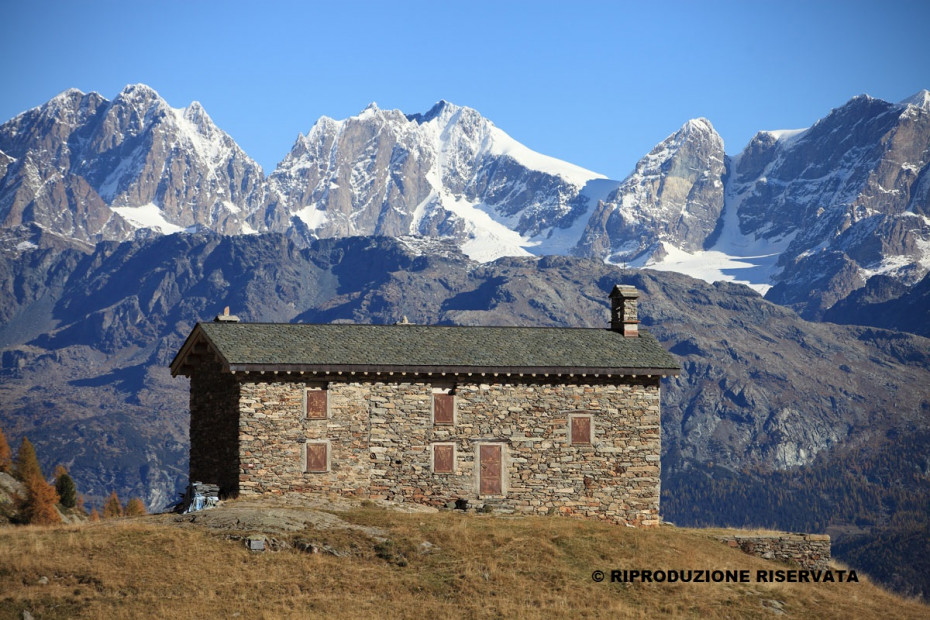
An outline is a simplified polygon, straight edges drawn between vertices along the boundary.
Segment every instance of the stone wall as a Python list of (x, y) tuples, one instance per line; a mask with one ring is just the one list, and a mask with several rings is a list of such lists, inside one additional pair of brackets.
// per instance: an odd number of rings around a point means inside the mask
[(822, 570), (827, 569), (831, 558), (831, 541), (829, 535), (801, 534), (761, 534), (759, 535), (736, 535), (720, 537), (721, 541), (725, 542), (732, 547), (739, 547), (744, 553), (797, 565), (803, 568), (813, 570)]
[(238, 444), (239, 422), (239, 384), (235, 377), (227, 373), (222, 372), (218, 364), (202, 363), (191, 376), (190, 391), (191, 424), (190, 429), (190, 481), (219, 485), (221, 496), (237, 495), (239, 486), (239, 453)]
[[(499, 512), (529, 514), (574, 514), (644, 525), (658, 525), (660, 458), (659, 378), (575, 379), (556, 384), (557, 379), (533, 379), (526, 382), (479, 382), (463, 376), (434, 382), (428, 377), (397, 379), (386, 377), (362, 378), (236, 375), (239, 386), (239, 492), (247, 495), (327, 492), (440, 505), (463, 499), (471, 506), (486, 505)], [(488, 496), (479, 494), (478, 451), (482, 444), (501, 445), (504, 468), (503, 494)], [(432, 424), (433, 389), (455, 388), (455, 424), (449, 427)], [(326, 385), (330, 412), (326, 419), (307, 419), (304, 414), (304, 389)], [(307, 473), (306, 442), (326, 442), (329, 447), (329, 472)], [(591, 416), (593, 432), (591, 445), (570, 445), (569, 426), (572, 415)], [(451, 444), (455, 450), (454, 472), (433, 473), (432, 444)]]

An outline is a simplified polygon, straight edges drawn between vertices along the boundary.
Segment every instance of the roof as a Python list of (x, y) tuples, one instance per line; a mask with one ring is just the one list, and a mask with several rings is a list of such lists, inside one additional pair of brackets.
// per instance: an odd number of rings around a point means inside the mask
[(213, 322), (197, 324), (171, 364), (172, 375), (189, 375), (195, 363), (195, 349), (211, 349), (226, 371), (355, 372), (582, 374), (628, 375), (635, 374), (676, 375), (680, 369), (678, 363), (647, 331), (640, 329), (639, 336), (630, 338), (609, 329), (575, 328), (391, 325), (252, 323)]

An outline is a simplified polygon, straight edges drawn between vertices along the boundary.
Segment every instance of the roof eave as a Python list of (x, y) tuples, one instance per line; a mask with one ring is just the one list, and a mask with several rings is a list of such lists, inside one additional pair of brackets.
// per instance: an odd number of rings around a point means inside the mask
[(356, 365), (283, 364), (234, 363), (228, 365), (228, 370), (232, 372), (310, 373), (319, 374), (359, 373), (378, 374), (398, 373), (428, 375), (549, 375), (559, 376), (582, 375), (625, 376), (677, 376), (680, 372), (680, 368), (640, 367), (574, 367), (520, 366), (513, 367), (497, 366), (453, 366), (431, 365)]

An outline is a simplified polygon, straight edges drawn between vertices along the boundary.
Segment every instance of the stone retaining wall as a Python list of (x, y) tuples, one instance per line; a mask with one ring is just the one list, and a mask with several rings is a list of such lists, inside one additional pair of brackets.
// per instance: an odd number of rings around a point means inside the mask
[(765, 534), (761, 535), (735, 535), (718, 538), (732, 547), (738, 547), (745, 553), (769, 559), (777, 560), (797, 565), (803, 568), (813, 570), (823, 570), (827, 568), (831, 558), (831, 541), (829, 535), (802, 534)]

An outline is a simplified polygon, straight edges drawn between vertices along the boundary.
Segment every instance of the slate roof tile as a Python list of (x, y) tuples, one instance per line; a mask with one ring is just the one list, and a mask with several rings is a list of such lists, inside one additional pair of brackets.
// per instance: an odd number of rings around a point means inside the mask
[[(601, 372), (612, 374), (623, 374), (640, 370), (663, 375), (679, 373), (679, 363), (642, 327), (639, 337), (629, 338), (608, 329), (572, 328), (393, 325), (243, 323), (200, 323), (191, 336), (200, 330), (230, 370), (309, 370), (330, 367), (334, 369), (411, 370), (422, 372), (432, 369), (480, 371)], [(184, 346), (171, 366), (178, 373), (179, 359), (185, 351)]]

